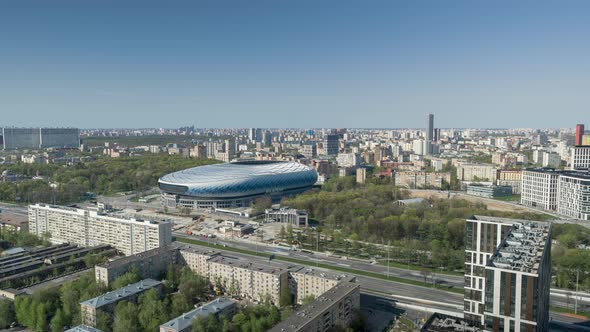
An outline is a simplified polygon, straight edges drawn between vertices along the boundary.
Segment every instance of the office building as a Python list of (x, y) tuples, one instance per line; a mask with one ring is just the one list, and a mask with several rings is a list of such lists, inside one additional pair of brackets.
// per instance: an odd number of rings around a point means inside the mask
[(590, 218), (590, 172), (575, 172), (565, 171), (561, 172), (558, 180), (557, 209), (558, 214), (571, 218), (588, 221)]
[(308, 213), (304, 210), (291, 209), (286, 207), (283, 207), (278, 209), (265, 209), (265, 222), (274, 222), (285, 223), (290, 224), (296, 227), (308, 227)]
[(338, 326), (343, 327), (348, 327), (355, 318), (356, 314), (360, 307), (360, 285), (349, 282), (342, 282), (335, 286), (316, 298), (314, 301), (295, 312), (285, 320), (281, 322), (268, 331), (273, 332), (325, 332), (330, 331)]
[(75, 128), (8, 128), (2, 128), (3, 146), (4, 150), (15, 149), (34, 149), (57, 148), (74, 148), (78, 149), (80, 146), (80, 136), (79, 129)]
[(433, 141), (434, 133), (434, 114), (427, 114), (427, 122), (426, 133), (425, 137), (426, 141), (428, 141), (432, 142)]
[(466, 257), (464, 315), (466, 321), (493, 331), (547, 331), (549, 303), (551, 235), (551, 224), (547, 223), (522, 220), (481, 216), (474, 216), (467, 220), (466, 229)]
[(160, 332), (190, 332), (192, 329), (192, 324), (193, 320), (201, 318), (206, 318), (210, 315), (223, 316), (230, 321), (235, 313), (237, 312), (237, 306), (235, 301), (228, 298), (221, 297), (204, 304), (165, 323), (160, 326)]
[(116, 306), (120, 301), (136, 302), (139, 296), (149, 290), (154, 289), (160, 293), (162, 286), (162, 282), (151, 279), (145, 279), (143, 280), (129, 285), (80, 303), (82, 320), (82, 323), (88, 325), (95, 327), (97, 322), (97, 316), (99, 312), (104, 312), (109, 314), (113, 313)]
[(522, 172), (521, 203), (523, 205), (533, 207), (537, 207), (546, 210), (557, 210), (558, 181), (560, 172), (553, 169), (527, 169)]
[(29, 217), (29, 229), (31, 233), (39, 236), (48, 231), (51, 235), (50, 241), (55, 244), (71, 243), (86, 247), (107, 244), (114, 247), (126, 255), (131, 255), (166, 245), (171, 243), (171, 222), (158, 222), (108, 214), (102, 210), (94, 211), (67, 207), (42, 204), (29, 205), (28, 213)]
[(466, 192), (469, 195), (477, 196), (487, 198), (491, 198), (504, 197), (512, 195), (512, 188), (511, 186), (479, 185), (467, 185)]
[(335, 134), (329, 134), (325, 135), (323, 143), (324, 155), (329, 156), (335, 156), (338, 154), (339, 150), (339, 135)]

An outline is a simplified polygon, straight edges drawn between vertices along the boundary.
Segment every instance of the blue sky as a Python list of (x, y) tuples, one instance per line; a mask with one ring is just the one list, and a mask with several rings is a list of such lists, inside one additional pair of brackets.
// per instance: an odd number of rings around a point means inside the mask
[(9, 0), (0, 3), (0, 125), (104, 127), (174, 127), (184, 125), (209, 127), (422, 127), (428, 112), (436, 113), (436, 127), (569, 127), (586, 122), (590, 114), (590, 2), (584, 1), (383, 1), (279, 0), (257, 1), (171, 1)]

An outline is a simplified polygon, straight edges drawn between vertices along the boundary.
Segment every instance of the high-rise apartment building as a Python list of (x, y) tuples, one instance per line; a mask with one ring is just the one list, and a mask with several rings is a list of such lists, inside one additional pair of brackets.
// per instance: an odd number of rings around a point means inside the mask
[(571, 170), (590, 170), (590, 146), (580, 145), (582, 146), (576, 146), (572, 148), (571, 159)]
[(570, 172), (566, 171), (561, 173), (558, 180), (557, 199), (557, 210), (558, 214), (571, 218), (582, 220), (590, 220), (590, 173), (584, 172)]
[(326, 134), (324, 138), (323, 146), (324, 150), (324, 154), (327, 156), (335, 156), (338, 154), (339, 150), (339, 135), (335, 134)]
[(521, 200), (521, 204), (532, 207), (537, 207), (546, 210), (557, 210), (557, 204), (558, 182), (560, 172), (552, 169), (527, 169), (522, 172)]
[(87, 247), (105, 244), (111, 245), (126, 255), (132, 255), (162, 246), (171, 243), (171, 223), (151, 221), (112, 215), (100, 211), (96, 211), (43, 204), (29, 205), (28, 213), (29, 217), (29, 229), (31, 233), (39, 236), (46, 232), (51, 234), (50, 241), (55, 244), (72, 243)]
[(317, 147), (315, 143), (309, 143), (311, 144), (306, 144), (301, 146), (299, 149), (299, 151), (305, 158), (310, 159), (311, 159), (317, 156)]
[(464, 316), (466, 320), (474, 324), (485, 326), (486, 330), (497, 331), (546, 331), (548, 322), (550, 277), (551, 224), (540, 222), (482, 216), (474, 216), (467, 220), (466, 229), (466, 259)]

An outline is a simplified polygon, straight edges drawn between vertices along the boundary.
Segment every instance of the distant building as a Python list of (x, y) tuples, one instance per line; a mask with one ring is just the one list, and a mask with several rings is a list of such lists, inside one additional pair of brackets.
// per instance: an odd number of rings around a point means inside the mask
[(162, 282), (151, 279), (145, 279), (141, 281), (118, 289), (80, 303), (81, 309), (82, 323), (92, 326), (96, 326), (98, 312), (104, 312), (110, 314), (114, 313), (115, 305), (121, 301), (135, 302), (140, 295), (151, 289), (155, 289), (159, 292), (162, 287)]
[(572, 170), (590, 170), (590, 146), (576, 146), (572, 148), (571, 159), (570, 163)]
[(512, 194), (521, 194), (522, 174), (522, 170), (498, 170), (497, 176), (496, 185), (501, 186), (508, 186), (512, 187)]
[(583, 144), (582, 141), (583, 141), (584, 131), (584, 125), (582, 124), (577, 124), (576, 127), (574, 142), (575, 146), (579, 146)]
[(457, 167), (457, 176), (458, 180), (463, 181), (477, 181), (490, 182), (495, 180), (497, 171), (497, 167), (493, 164), (489, 164), (467, 163), (461, 162)]
[(326, 134), (324, 138), (323, 146), (324, 150), (324, 155), (329, 156), (335, 156), (338, 154), (339, 150), (339, 135), (335, 134)]
[(265, 222), (272, 222), (287, 223), (292, 225), (296, 227), (308, 227), (308, 215), (306, 211), (302, 210), (292, 209), (283, 207), (278, 209), (265, 209)]
[(399, 171), (394, 173), (395, 183), (397, 186), (404, 187), (412, 189), (423, 188), (442, 188), (444, 183), (450, 183), (451, 179), (451, 173), (442, 173), (420, 172), (409, 172)]
[(356, 167), (360, 165), (360, 157), (358, 154), (354, 153), (339, 153), (337, 156), (336, 160), (339, 167)]
[(80, 136), (79, 129), (75, 128), (10, 128), (6, 127), (2, 128), (3, 146), (4, 150), (17, 149), (34, 149), (57, 148), (73, 148), (78, 149), (80, 146)]
[(512, 195), (512, 186), (497, 186), (491, 185), (493, 186), (473, 185), (467, 185), (466, 192), (469, 195), (477, 196), (487, 198), (491, 198), (504, 197)]
[(427, 114), (427, 122), (426, 133), (425, 137), (426, 141), (428, 141), (432, 142), (434, 137), (434, 114)]
[(366, 183), (366, 176), (367, 178), (366, 172), (366, 168), (357, 168), (356, 173), (356, 182), (360, 184), (362, 184)]
[(160, 222), (120, 217), (97, 211), (42, 204), (29, 205), (28, 212), (29, 216), (29, 229), (31, 233), (39, 236), (48, 231), (51, 235), (50, 241), (55, 244), (72, 243), (87, 247), (105, 244), (111, 245), (126, 255), (131, 255), (159, 247), (171, 243), (171, 222)]
[(190, 332), (192, 329), (192, 321), (199, 318), (206, 318), (210, 315), (220, 316), (224, 316), (226, 319), (231, 320), (233, 316), (237, 311), (237, 306), (235, 300), (221, 297), (202, 305), (167, 322), (161, 325), (160, 326), (160, 332)]
[(303, 145), (299, 148), (299, 152), (307, 159), (311, 159), (317, 156), (317, 148), (315, 144), (313, 143), (309, 144), (305, 144)]

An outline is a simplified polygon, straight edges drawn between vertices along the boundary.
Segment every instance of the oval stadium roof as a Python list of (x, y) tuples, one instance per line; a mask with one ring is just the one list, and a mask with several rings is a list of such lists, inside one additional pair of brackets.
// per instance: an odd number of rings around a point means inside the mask
[(312, 186), (317, 180), (317, 173), (313, 168), (296, 162), (270, 161), (249, 161), (245, 162), (236, 162), (195, 167), (166, 175), (159, 179), (159, 186), (162, 191), (171, 193), (197, 197), (220, 198), (241, 197), (255, 195), (269, 194), (308, 187)]

